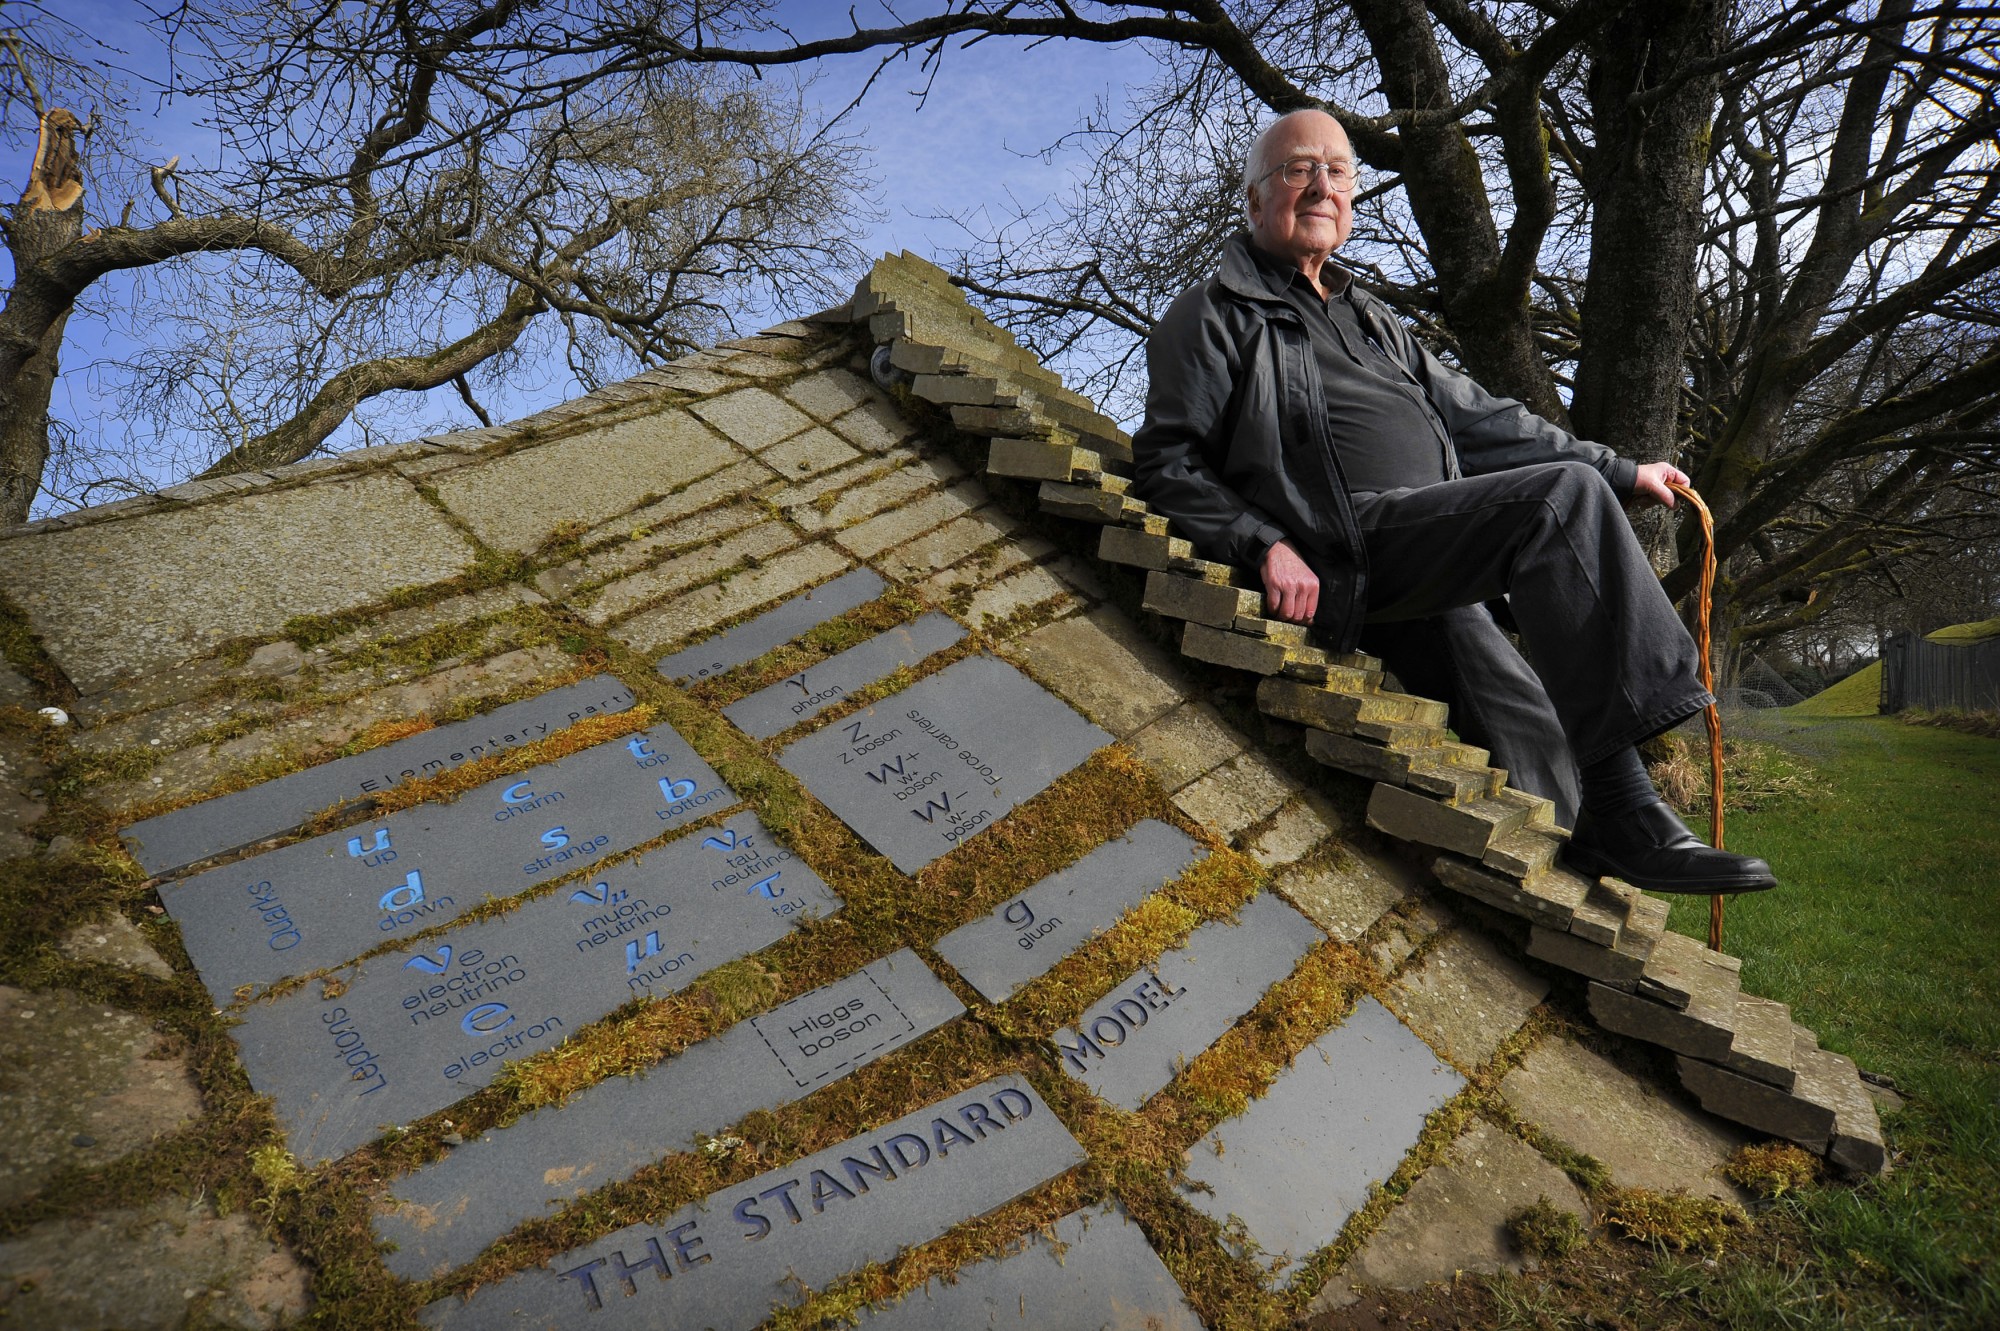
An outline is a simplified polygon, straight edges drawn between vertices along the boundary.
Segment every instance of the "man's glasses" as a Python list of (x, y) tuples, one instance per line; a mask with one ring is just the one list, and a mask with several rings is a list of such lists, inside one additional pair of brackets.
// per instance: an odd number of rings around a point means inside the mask
[(1307, 158), (1292, 158), (1266, 175), (1278, 175), (1289, 188), (1304, 190), (1323, 172), (1325, 176), (1328, 190), (1344, 194), (1351, 192), (1357, 185), (1361, 173), (1355, 164), (1343, 161), (1321, 162)]

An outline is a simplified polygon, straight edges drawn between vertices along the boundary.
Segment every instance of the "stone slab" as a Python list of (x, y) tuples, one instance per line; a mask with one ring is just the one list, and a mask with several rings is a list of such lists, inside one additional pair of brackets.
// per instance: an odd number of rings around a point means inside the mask
[(671, 410), (627, 420), (454, 470), (432, 481), (441, 503), (461, 518), (489, 545), (521, 553), (535, 549), (559, 526), (592, 527), (630, 508), (644, 496), (665, 494), (738, 459), (737, 451), (682, 410)]
[(744, 447), (757, 452), (812, 425), (812, 421), (789, 404), (761, 388), (747, 387), (694, 404), (692, 410), (704, 420)]
[(860, 568), (847, 573), (708, 640), (661, 659), (655, 667), (660, 674), (678, 684), (687, 684), (718, 675), (748, 662), (830, 620), (882, 595), (888, 584), (870, 569)]
[(374, 1217), (377, 1236), (398, 1246), (386, 1258), (390, 1271), (405, 1279), (426, 1279), (463, 1264), (504, 1233), (671, 1152), (690, 1149), (699, 1133), (717, 1134), (754, 1110), (779, 1108), (907, 1044), (961, 1014), (964, 1007), (911, 950), (904, 949), (683, 1051), (640, 1077), (614, 1078), (587, 1089), (557, 1108), (544, 1109), (461, 1147), (397, 1182), (389, 1192), (397, 1206)]
[(1482, 1120), (1454, 1143), (1439, 1162), (1422, 1175), (1350, 1262), (1330, 1281), (1313, 1307), (1343, 1306), (1356, 1300), (1351, 1288), (1413, 1290), (1432, 1282), (1452, 1282), (1459, 1274), (1522, 1270), (1524, 1263), (1507, 1232), (1507, 1218), (1543, 1198), (1588, 1226), (1591, 1218), (1581, 1193), (1565, 1174), (1527, 1144)]
[(65, 1168), (100, 1169), (201, 1114), (201, 1098), (183, 1058), (155, 1056), (161, 1038), (152, 1021), (70, 990), (28, 990), (0, 985), (0, 1207), (10, 1207), (29, 1198)]
[(932, 612), (908, 624), (883, 632), (789, 678), (742, 699), (724, 709), (724, 715), (753, 738), (768, 738), (812, 718), (850, 695), (872, 685), (899, 668), (912, 665), (964, 639), (966, 631), (946, 615)]
[(801, 592), (850, 568), (853, 562), (827, 544), (807, 544), (682, 593), (624, 621), (610, 635), (636, 651), (650, 655), (703, 636), (708, 631)]
[(627, 1001), (675, 992), (711, 969), (773, 943), (806, 918), (838, 909), (840, 901), (805, 863), (773, 844), (755, 816), (745, 811), (706, 836), (689, 835), (592, 880), (538, 898), (500, 916), (469, 922), (404, 951), (386, 953), (335, 974), (336, 986), (307, 985), (268, 1003), (252, 1004), (233, 1033), (253, 1087), (273, 1097), (293, 1153), (305, 1161), (339, 1157), (391, 1126), (434, 1112), (489, 1083), (507, 1061), (544, 1051)]
[(95, 1211), (86, 1218), (63, 1213), (15, 1231), (0, 1246), (0, 1323), (18, 1331), (178, 1331), (189, 1326), (265, 1331), (296, 1324), (310, 1307), (310, 1270), (291, 1253), (268, 1238), (265, 1225), (246, 1208), (219, 1217), (212, 1203), (194, 1202), (170, 1189), (138, 1208)]
[(235, 862), (161, 888), (161, 901), (180, 926), (184, 945), (217, 1004), (228, 1005), (238, 987), (271, 983), (350, 960), (368, 950), (445, 922), (491, 896), (503, 898), (577, 870), (736, 803), (738, 798), (669, 725), (661, 725), (486, 784), (447, 804), (427, 804)]
[(1134, 973), (1083, 1014), (1074, 1029), (1061, 1029), (1051, 1038), (1063, 1070), (1112, 1104), (1134, 1112), (1243, 1016), (1323, 937), (1316, 927), (1279, 898), (1261, 893), (1242, 908), (1234, 922), (1215, 922), (1198, 927), (1181, 946), (1167, 951), (1152, 965)]
[(1353, 943), (1368, 931), (1383, 914), (1413, 889), (1405, 868), (1388, 860), (1377, 862), (1343, 845), (1338, 856), (1323, 863), (1287, 867), (1273, 878), (1277, 890), (1331, 935), (1345, 943)]
[(1181, 673), (1158, 647), (1144, 640), (1122, 616), (1106, 608), (1090, 614), (1052, 623), (1021, 638), (1016, 647), (1030, 668), (1056, 692), (1122, 738), (1151, 723), (1182, 702), (1187, 690)]
[(208, 653), (230, 638), (273, 638), (294, 616), (325, 615), (375, 602), (391, 588), (427, 584), (464, 573), (472, 564), (474, 549), (408, 482), (390, 472), (273, 492), (257, 491), (190, 510), (176, 509), (133, 519), (37, 533), (0, 543), (0, 589), (24, 612), (52, 656), (83, 693), (95, 694), (133, 675)]
[(1201, 1325), (1169, 1271), (1122, 1207), (1114, 1206), (1105, 1212), (1074, 1212), (1055, 1223), (1052, 1235), (1031, 1234), (1017, 1250), (962, 1267), (949, 1280), (933, 1279), (898, 1302), (863, 1313), (860, 1325), (870, 1331), (1001, 1331), (1006, 1328), (1040, 1331), (1201, 1331)]
[(1176, 792), (1242, 751), (1245, 742), (1206, 702), (1187, 702), (1131, 736), (1127, 741), (1135, 754), (1154, 772), (1169, 793)]
[(1639, 1082), (1603, 1056), (1556, 1037), (1542, 1042), (1501, 1082), (1500, 1093), (1519, 1113), (1573, 1149), (1594, 1157), (1609, 1169), (1615, 1183), (1664, 1191), (1680, 1189), (1721, 1199), (1739, 1200), (1737, 1192), (1716, 1173), (1747, 1136), (1696, 1109), (1690, 1102)]
[(1348, 1019), (1306, 1048), (1243, 1115), (1219, 1124), (1189, 1150), (1187, 1201), (1222, 1225), (1237, 1217), (1260, 1250), (1259, 1264), (1275, 1262), (1274, 1278), (1282, 1279), (1314, 1252), (1334, 1240), (1353, 1213), (1368, 1201), (1370, 1185), (1389, 1178), (1418, 1139), (1428, 1115), (1460, 1091), (1465, 1082), (1373, 998), (1363, 998)]
[(628, 687), (611, 675), (599, 675), (471, 718), (426, 730), (410, 737), (127, 826), (119, 834), (128, 851), (149, 874), (163, 874), (295, 828), (331, 805), (382, 793), (415, 776), (430, 776), (539, 740), (580, 719), (624, 711), (636, 700)]
[(1420, 966), (1399, 976), (1390, 993), (1398, 1014), (1438, 1050), (1468, 1070), (1486, 1064), (1548, 992), (1549, 982), (1530, 972), (1484, 937), (1459, 931), (1426, 955)]
[(1083, 1160), (1085, 1153), (1031, 1087), (1018, 1076), (1003, 1076), (945, 1098), (866, 1133), (729, 1188), (652, 1223), (632, 1225), (461, 1299), (439, 1301), (424, 1312), (425, 1323), (440, 1328), (599, 1326), (607, 1328), (701, 1327), (716, 1331), (750, 1331), (778, 1307), (799, 1303), (802, 1289), (821, 1289), (870, 1262), (882, 1261), (1017, 1198)]
[(75, 926), (58, 945), (63, 955), (74, 961), (108, 966), (149, 975), (161, 979), (173, 979), (174, 972), (147, 940), (138, 927), (124, 914), (113, 911), (106, 919)]
[(988, 915), (956, 929), (936, 942), (936, 952), (991, 1003), (1000, 1003), (1120, 917), (1163, 884), (1171, 881), (1207, 852), (1182, 833), (1159, 820), (1144, 819), (1123, 836), (1105, 843), (1068, 867), (1042, 879)]
[(1112, 739), (1007, 663), (982, 654), (962, 661), (787, 747), (779, 760), (839, 817), (905, 873), (913, 873), (991, 825)]

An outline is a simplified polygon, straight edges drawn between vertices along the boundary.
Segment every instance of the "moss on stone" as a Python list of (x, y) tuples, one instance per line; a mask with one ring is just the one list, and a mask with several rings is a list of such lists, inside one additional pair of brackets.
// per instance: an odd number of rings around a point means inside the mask
[(1507, 1217), (1505, 1227), (1516, 1249), (1524, 1255), (1541, 1261), (1556, 1260), (1569, 1256), (1587, 1241), (1588, 1235), (1584, 1225), (1573, 1213), (1557, 1206), (1544, 1193), (1533, 1203)]
[(1749, 1220), (1741, 1208), (1732, 1203), (1678, 1191), (1665, 1192), (1636, 1188), (1611, 1188), (1600, 1196), (1605, 1221), (1618, 1233), (1635, 1241), (1678, 1251), (1719, 1255)]
[(1737, 1149), (1721, 1170), (1726, 1178), (1766, 1201), (1772, 1201), (1810, 1185), (1820, 1177), (1822, 1164), (1819, 1158), (1793, 1144), (1775, 1141), (1757, 1144), (1747, 1144)]

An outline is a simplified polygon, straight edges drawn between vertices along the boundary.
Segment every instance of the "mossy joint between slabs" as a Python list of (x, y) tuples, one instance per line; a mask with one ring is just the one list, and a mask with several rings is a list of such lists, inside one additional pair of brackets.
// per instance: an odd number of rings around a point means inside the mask
[(877, 598), (813, 627), (800, 636), (740, 665), (686, 687), (689, 698), (718, 711), (746, 697), (828, 659), (872, 637), (916, 620), (931, 608), (906, 588), (892, 587)]

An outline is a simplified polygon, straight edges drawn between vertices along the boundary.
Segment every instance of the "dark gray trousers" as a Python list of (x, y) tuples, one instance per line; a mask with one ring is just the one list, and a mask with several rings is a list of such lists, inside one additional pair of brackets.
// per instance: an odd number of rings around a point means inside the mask
[[(1384, 659), (1412, 689), (1447, 679), (1454, 727), (1467, 741), (1490, 749), (1520, 787), (1561, 803), (1575, 800), (1574, 771), (1666, 730), (1712, 701), (1699, 682), (1697, 650), (1663, 591), (1607, 481), (1587, 464), (1560, 461), (1354, 499), (1368, 555), (1369, 628), (1431, 621), (1429, 630), (1390, 629), (1401, 664)], [(1481, 607), (1505, 595), (1535, 666), (1523, 662)]]

